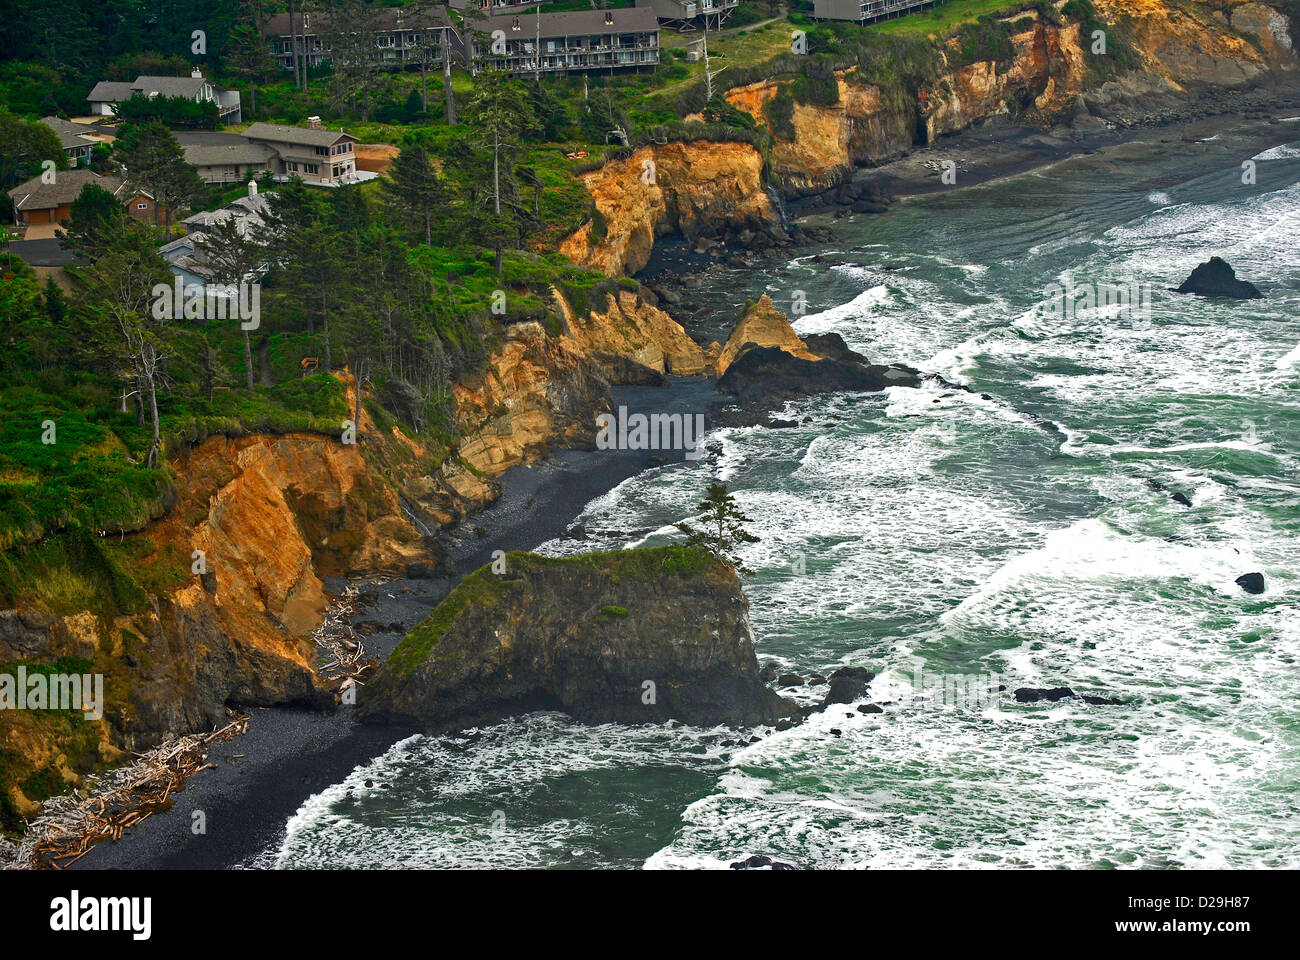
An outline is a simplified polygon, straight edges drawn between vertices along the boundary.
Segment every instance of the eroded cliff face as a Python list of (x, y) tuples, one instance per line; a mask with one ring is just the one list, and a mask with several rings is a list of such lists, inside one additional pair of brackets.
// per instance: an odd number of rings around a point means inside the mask
[(502, 344), (491, 354), (484, 375), (453, 389), (464, 437), (458, 455), (490, 499), (490, 480), (514, 466), (535, 460), (551, 447), (591, 447), (594, 443), (596, 415), (611, 408), (610, 383), (622, 382), (608, 359), (617, 357), (656, 374), (697, 375), (706, 371), (705, 354), (680, 325), (642, 295), (625, 288), (599, 294), (589, 310), (577, 310), (556, 290), (551, 295), (562, 328), (553, 335), (535, 321), (510, 327)]
[[(912, 96), (889, 96), (877, 86), (860, 82), (852, 69), (838, 72), (839, 102), (832, 106), (795, 103), (790, 123), (794, 136), (777, 136), (772, 155), (785, 192), (793, 194), (817, 193), (838, 185), (855, 166), (879, 163), (998, 114), (1013, 112), (1020, 118), (1049, 125), (1075, 111), (1079, 98), (1097, 91), (1096, 104), (1117, 96), (1140, 98), (1145, 92), (1181, 93), (1200, 86), (1237, 87), (1252, 83), (1269, 70), (1293, 70), (1297, 63), (1289, 31), (1290, 21), (1281, 11), (1262, 3), (1213, 2), (1181, 4), (1166, 0), (1096, 0), (1095, 7), (1104, 21), (1125, 35), (1141, 63), (1127, 75), (1104, 82), (1096, 67), (1092, 35), (1084, 36), (1079, 22), (1049, 23), (1030, 10), (1008, 19), (1033, 23), (1012, 33), (1013, 57), (1006, 63), (986, 59), (961, 66), (955, 42), (944, 45), (940, 55), (945, 68)], [(779, 80), (735, 88), (724, 94), (729, 102), (771, 129), (765, 105), (779, 94)]]
[(609, 408), (609, 388), (595, 363), (575, 347), (549, 335), (540, 323), (530, 322), (511, 326), (503, 343), (491, 356), (486, 372), (473, 383), (455, 385), (454, 392), (460, 422), (468, 437), (460, 446), (460, 457), (480, 474), (493, 477), (535, 458), (551, 446), (588, 446), (593, 441), (595, 414)]
[(655, 239), (671, 232), (690, 238), (726, 227), (764, 229), (780, 225), (762, 181), (763, 161), (759, 151), (747, 144), (700, 141), (641, 147), (624, 160), (610, 163), (582, 177), (592, 197), (598, 216), (566, 239), (559, 249), (576, 263), (595, 268), (612, 277), (637, 272), (649, 261)]
[(589, 313), (576, 313), (560, 295), (555, 296), (557, 310), (564, 320), (566, 337), (576, 348), (593, 356), (609, 355), (630, 360), (658, 373), (686, 376), (699, 375), (705, 371), (705, 358), (701, 348), (676, 321), (639, 293), (623, 289), (605, 296), (603, 306), (591, 309)]
[(137, 581), (158, 585), (154, 597), (128, 605), (129, 613), (83, 611), (59, 616), (32, 605), (0, 613), (0, 662), (49, 663), (68, 656), (88, 663), (84, 671), (105, 676), (104, 719), (80, 722), (7, 710), (0, 728), (0, 749), (23, 769), (10, 772), (8, 799), (13, 810), (29, 816), (35, 807), (16, 782), (33, 773), (48, 786), (51, 777), (70, 784), (96, 764), (117, 762), (125, 751), (150, 746), (168, 737), (226, 723), (226, 706), (329, 705), (333, 695), (316, 677), (313, 635), (329, 602), (320, 577), (358, 572), (403, 573), (411, 563), (431, 563), (430, 548), (403, 517), (399, 503), (356, 446), (314, 433), (237, 437), (213, 436), (172, 462), (179, 500), (167, 515), (138, 534), (122, 538)]

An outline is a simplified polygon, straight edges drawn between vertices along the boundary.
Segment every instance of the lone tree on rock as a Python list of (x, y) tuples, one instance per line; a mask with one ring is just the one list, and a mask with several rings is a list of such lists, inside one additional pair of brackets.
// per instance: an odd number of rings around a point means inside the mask
[(697, 529), (686, 522), (677, 523), (678, 528), (687, 535), (687, 546), (702, 546), (732, 563), (740, 574), (751, 575), (752, 571), (744, 567), (737, 558), (736, 551), (741, 544), (758, 542), (760, 538), (750, 533), (743, 525), (752, 522), (739, 508), (725, 483), (713, 482), (707, 487), (704, 499), (696, 506), (699, 513), (695, 521), (702, 525)]

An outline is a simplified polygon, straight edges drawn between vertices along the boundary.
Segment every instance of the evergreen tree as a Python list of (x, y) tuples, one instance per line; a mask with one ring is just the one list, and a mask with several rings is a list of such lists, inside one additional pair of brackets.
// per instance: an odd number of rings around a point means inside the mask
[(445, 212), (449, 205), (448, 193), (433, 167), (431, 154), (426, 145), (415, 139), (411, 139), (394, 161), (381, 187), (385, 197), (400, 219), (421, 232), (425, 246), (432, 246), (432, 228), (434, 220)]
[[(196, 248), (213, 274), (212, 280), (218, 285), (234, 287), (244, 282), (255, 281), (260, 277), (266, 256), (265, 246), (251, 233), (242, 231), (236, 218), (230, 217), (207, 228), (196, 244)], [(254, 390), (254, 370), (249, 332), (241, 323), (246, 373), (246, 386), (249, 391)], [(232, 295), (238, 297), (238, 291)]]
[(740, 573), (747, 574), (753, 573), (740, 563), (737, 557), (737, 549), (741, 544), (758, 542), (759, 538), (748, 532), (742, 524), (753, 522), (740, 510), (725, 483), (713, 482), (707, 487), (704, 499), (697, 506), (698, 515), (695, 521), (701, 525), (698, 529), (687, 522), (677, 524), (678, 528), (687, 535), (687, 546), (702, 546), (732, 563)]

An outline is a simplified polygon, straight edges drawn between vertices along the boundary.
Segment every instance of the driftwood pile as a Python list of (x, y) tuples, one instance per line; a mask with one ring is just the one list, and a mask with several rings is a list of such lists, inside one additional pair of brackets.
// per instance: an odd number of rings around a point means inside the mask
[(322, 659), (318, 672), (321, 677), (332, 682), (337, 682), (336, 693), (340, 695), (351, 688), (362, 684), (360, 677), (375, 666), (374, 661), (367, 656), (363, 642), (351, 625), (351, 619), (360, 604), (360, 595), (355, 585), (349, 584), (343, 594), (339, 595), (326, 613), (323, 621), (313, 635), (313, 640), (321, 651)]
[(47, 800), (39, 817), (31, 821), (22, 841), (7, 868), (26, 869), (60, 869), (83, 857), (95, 844), (105, 839), (119, 840), (124, 830), (171, 806), (173, 794), (183, 791), (185, 781), (196, 773), (216, 766), (207, 762), (209, 748), (247, 732), (250, 718), (240, 715), (225, 726), (210, 733), (185, 735), (138, 756), (135, 762), (87, 780), (82, 789)]

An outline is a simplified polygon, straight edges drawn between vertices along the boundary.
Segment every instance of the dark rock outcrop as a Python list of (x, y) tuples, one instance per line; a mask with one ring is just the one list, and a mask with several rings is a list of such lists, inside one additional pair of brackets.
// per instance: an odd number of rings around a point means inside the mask
[(868, 358), (848, 347), (841, 335), (833, 332), (821, 334), (810, 334), (803, 337), (805, 343), (811, 352), (824, 359), (831, 359), (848, 363), (869, 364)]
[(585, 722), (655, 723), (673, 719), (699, 725), (758, 725), (797, 714), (797, 707), (768, 688), (760, 677), (745, 598), (733, 568), (698, 548), (659, 547), (552, 559), (524, 553), (508, 553), (503, 575), (485, 567), (465, 578), (428, 619), (413, 630), (363, 690), (357, 714), (366, 722), (417, 724), (433, 730), (457, 729), (539, 709), (559, 710)]
[(1047, 701), (1054, 702), (1075, 696), (1074, 691), (1066, 686), (1056, 688), (1019, 688), (1014, 691), (1014, 696), (1017, 702), (1034, 702)]
[(833, 672), (829, 679), (830, 687), (822, 703), (823, 709), (833, 704), (846, 704), (851, 703), (865, 695), (868, 684), (875, 678), (874, 672), (861, 667), (842, 667)]
[(1239, 586), (1247, 593), (1255, 595), (1264, 593), (1266, 588), (1265, 581), (1263, 574), (1258, 572), (1252, 572), (1240, 576), (1235, 579), (1235, 583)]
[(1125, 705), (1126, 701), (1092, 695), (1081, 695), (1074, 692), (1071, 688), (1064, 687), (1056, 688), (1018, 688), (1013, 693), (1015, 700), (1022, 703), (1046, 702), (1057, 702), (1064, 699), (1076, 698), (1093, 705)]
[(1254, 299), (1262, 298), (1260, 291), (1251, 283), (1238, 279), (1232, 267), (1221, 258), (1214, 256), (1208, 261), (1197, 266), (1187, 280), (1177, 289), (1178, 293), (1198, 295), (1211, 298)]
[(764, 855), (753, 855), (743, 860), (734, 862), (729, 865), (732, 870), (741, 870), (769, 868), (773, 870), (792, 870), (799, 869), (790, 864), (776, 860)]
[(848, 391), (877, 392), (891, 386), (918, 386), (922, 380), (919, 372), (908, 367), (872, 365), (826, 358), (814, 361), (795, 356), (777, 347), (752, 346), (744, 349), (718, 381), (718, 390), (736, 397), (741, 404), (749, 406), (771, 407), (789, 400), (815, 394)]

